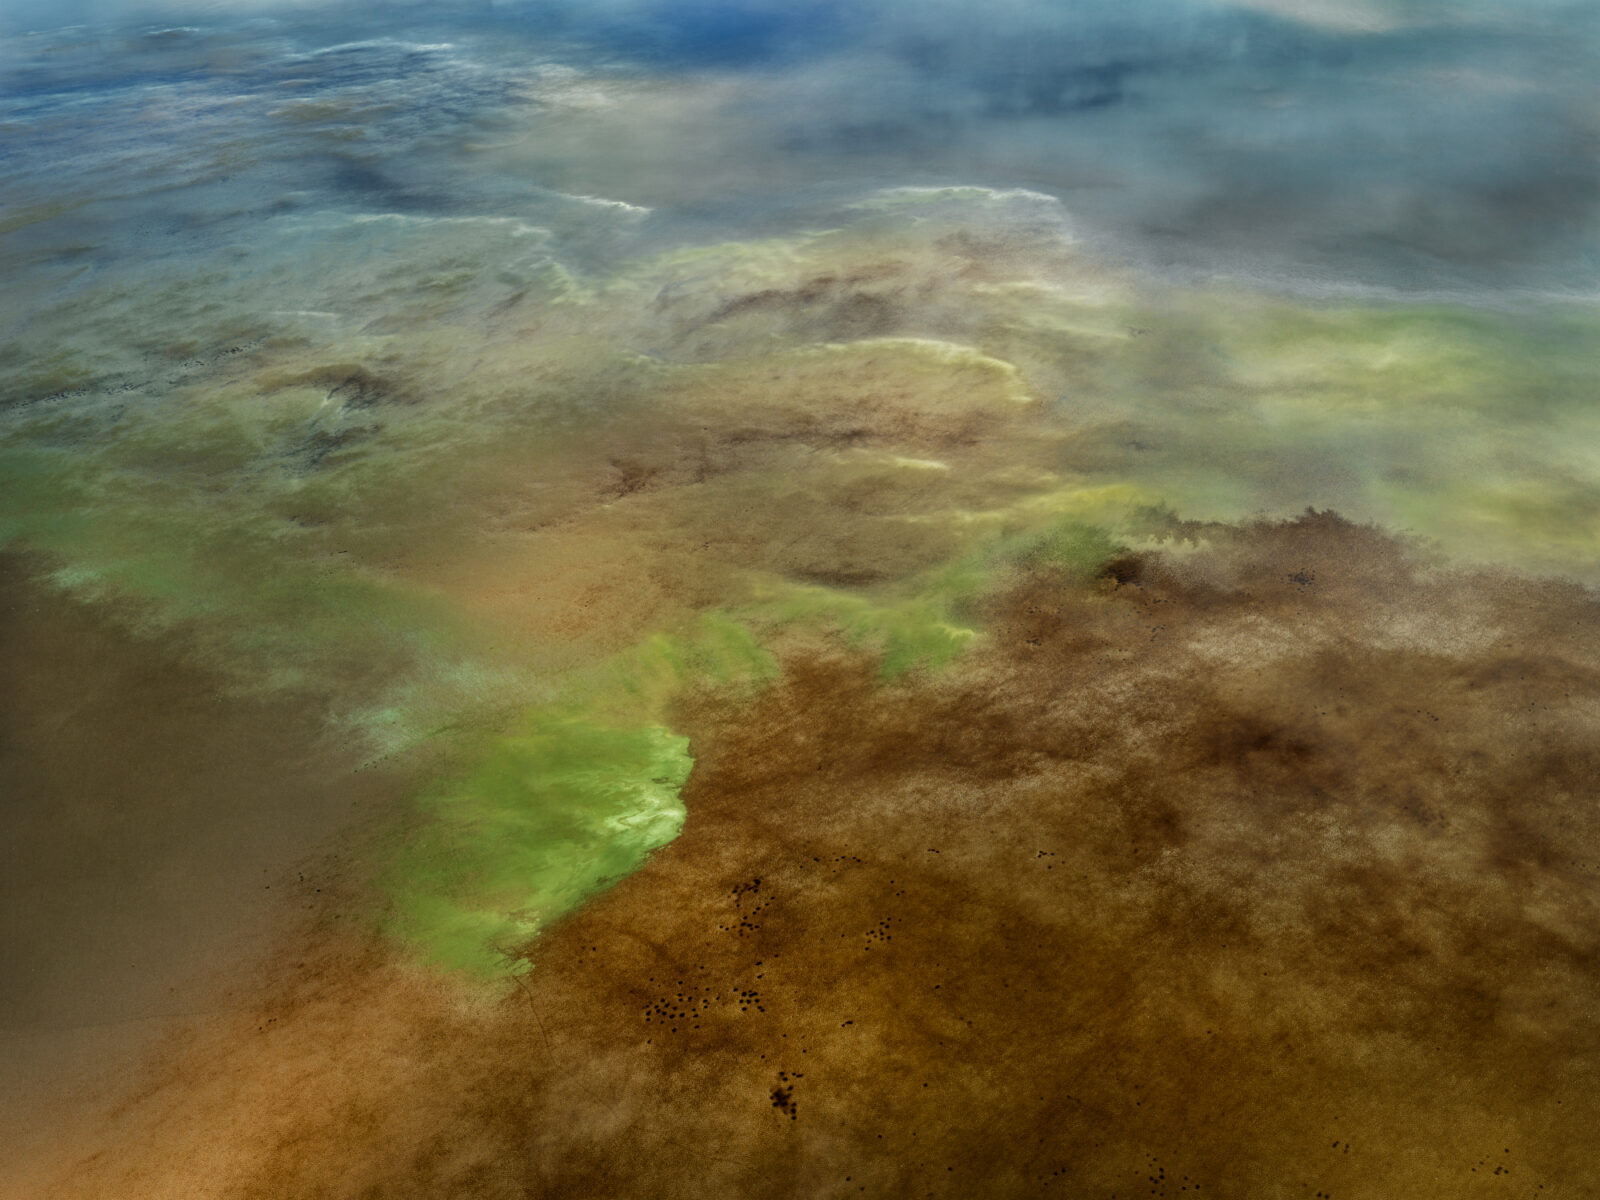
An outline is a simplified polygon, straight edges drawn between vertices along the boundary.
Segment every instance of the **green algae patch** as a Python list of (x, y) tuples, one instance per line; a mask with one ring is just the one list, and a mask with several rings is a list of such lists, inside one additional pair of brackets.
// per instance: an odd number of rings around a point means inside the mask
[(1066, 521), (1042, 533), (1023, 540), (1024, 552), (1018, 556), (1021, 560), (1055, 568), (1078, 580), (1088, 579), (1109, 560), (1127, 548), (1108, 530), (1100, 526), (1074, 521)]
[(672, 631), (654, 635), (599, 666), (570, 676), (563, 689), (564, 700), (528, 709), (506, 734), (467, 744), (474, 765), (421, 794), (415, 806), (419, 820), (401, 838), (380, 881), (390, 906), (385, 932), (429, 963), (487, 981), (527, 969), (519, 951), (547, 924), (639, 867), (649, 853), (677, 837), (686, 815), (679, 795), (693, 765), (686, 739), (658, 722), (675, 698), (696, 690), (759, 687), (778, 676), (778, 663), (747, 624), (720, 612), (709, 612)]
[(917, 668), (935, 670), (950, 664), (977, 633), (956, 620), (945, 597), (933, 595), (894, 601), (879, 601), (868, 596), (819, 586), (796, 586), (773, 603), (764, 615), (780, 629), (818, 628), (835, 632), (851, 647), (878, 653), (883, 678), (895, 679)]
[(776, 660), (748, 624), (722, 612), (715, 611), (699, 615), (680, 630), (655, 634), (615, 658), (598, 671), (575, 682), (575, 690), (591, 695), (593, 708), (617, 718), (652, 719), (679, 695), (690, 691), (757, 685), (773, 681), (780, 672)]
[(517, 953), (541, 928), (608, 884), (634, 871), (649, 853), (677, 836), (686, 815), (679, 795), (692, 766), (687, 739), (657, 725), (617, 729), (574, 715), (539, 709), (515, 733), (497, 740), (467, 774), (435, 788), (422, 802), (424, 824), (398, 849), (384, 882), (392, 904), (386, 930), (427, 962), (488, 980), (527, 969)]
[[(1054, 567), (1075, 584), (1088, 580), (1110, 559), (1126, 550), (1126, 543), (1112, 527), (1069, 517), (1058, 517), (1024, 531), (999, 534), (967, 554), (912, 581), (910, 594), (871, 594), (826, 587), (798, 585), (788, 588), (766, 605), (751, 611), (772, 626), (774, 632), (822, 628), (838, 634), (850, 647), (878, 654), (880, 675), (889, 682), (917, 670), (938, 671), (952, 664), (979, 636), (983, 601), (1000, 589), (1019, 565)], [(1100, 497), (1087, 494), (1076, 507), (1092, 506)]]

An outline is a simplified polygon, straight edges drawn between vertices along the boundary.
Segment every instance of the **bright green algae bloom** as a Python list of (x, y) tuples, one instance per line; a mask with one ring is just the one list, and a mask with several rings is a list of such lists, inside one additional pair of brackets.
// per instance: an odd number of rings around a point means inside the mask
[(527, 968), (515, 954), (546, 922), (566, 912), (606, 884), (635, 870), (647, 854), (676, 837), (686, 815), (678, 795), (692, 768), (687, 739), (658, 726), (616, 729), (574, 714), (535, 709), (518, 732), (496, 742), (469, 774), (427, 793), (421, 806), (427, 822), (401, 846), (383, 883), (392, 900), (388, 932), (419, 949), (427, 961), (485, 978)]
[(658, 634), (597, 669), (569, 680), (568, 693), (581, 699), (529, 709), (510, 732), (489, 742), (466, 772), (425, 791), (418, 804), (421, 826), (405, 834), (380, 882), (391, 904), (385, 930), (431, 963), (488, 980), (527, 969), (517, 952), (543, 927), (610, 883), (636, 870), (651, 852), (677, 837), (686, 815), (679, 795), (693, 765), (687, 738), (673, 733), (655, 719), (673, 698), (687, 688), (758, 684), (774, 677), (777, 665), (746, 626), (721, 614), (708, 612), (676, 634)]

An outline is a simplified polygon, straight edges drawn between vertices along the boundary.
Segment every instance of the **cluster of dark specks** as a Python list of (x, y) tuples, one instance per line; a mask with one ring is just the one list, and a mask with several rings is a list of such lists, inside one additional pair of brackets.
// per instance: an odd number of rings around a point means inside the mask
[[(1490, 1169), (1491, 1159), (1486, 1158), (1480, 1161), (1470, 1169), (1470, 1173), (1476, 1173), (1481, 1169), (1486, 1169), (1486, 1173), (1493, 1176), (1511, 1175), (1511, 1165), (1507, 1162), (1498, 1162)], [(1509, 1148), (1505, 1148), (1503, 1154), (1508, 1156), (1512, 1153)]]
[(758, 931), (761, 927), (756, 918), (772, 904), (771, 895), (763, 898), (759, 895), (762, 881), (758, 876), (751, 880), (735, 885), (731, 890), (739, 919), (734, 925), (718, 925), (719, 931), (734, 932), (742, 937)]
[(681, 990), (669, 996), (662, 996), (644, 1007), (644, 1021), (667, 1024), (669, 1033), (677, 1033), (686, 1028), (699, 1029), (701, 1020), (712, 1004), (712, 997), (681, 979), (676, 981)]
[(892, 918), (884, 917), (875, 926), (866, 931), (864, 949), (870, 950), (874, 942), (886, 943), (892, 940), (891, 928)]
[(1043, 862), (1046, 870), (1051, 870), (1055, 864), (1049, 861), (1058, 857), (1054, 851), (1037, 850), (1034, 856), (1035, 863)]
[(804, 1077), (802, 1072), (779, 1071), (777, 1076), (778, 1082), (771, 1092), (771, 1105), (792, 1120), (797, 1119), (797, 1104), (794, 1097), (795, 1085), (794, 1081)]
[(747, 1012), (752, 1008), (759, 1012), (764, 1013), (765, 1009), (761, 1003), (761, 992), (755, 988), (735, 988), (734, 992), (741, 1012)]
[(1160, 1160), (1154, 1155), (1149, 1155), (1146, 1167), (1140, 1170), (1148, 1187), (1148, 1195), (1162, 1197), (1201, 1192), (1202, 1188), (1200, 1183), (1186, 1175), (1182, 1175), (1176, 1178), (1169, 1176)]
[[(687, 1030), (698, 1030), (717, 1008), (729, 1002), (720, 998), (717, 990), (697, 987), (679, 979), (678, 984), (684, 989), (670, 995), (660, 997), (643, 1006), (642, 1013), (645, 1022), (667, 1026), (667, 1031), (674, 1034)], [(766, 1013), (760, 986), (731, 986), (727, 992), (741, 1013)], [(757, 972), (756, 980), (762, 979), (765, 972)]]

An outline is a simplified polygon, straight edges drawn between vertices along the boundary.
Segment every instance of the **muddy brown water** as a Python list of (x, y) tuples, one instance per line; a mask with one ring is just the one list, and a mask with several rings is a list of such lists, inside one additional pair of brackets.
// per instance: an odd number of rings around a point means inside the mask
[(333, 836), (397, 790), (392, 777), (356, 770), (358, 758), (329, 739), (316, 697), (248, 698), (195, 658), (181, 634), (143, 636), (133, 632), (135, 613), (95, 610), (34, 581), (43, 565), (35, 559), (0, 558), (0, 964), (0, 1116), (15, 1167), (25, 1146), (48, 1142), (84, 1112), (83, 1090), (116, 1088), (151, 1047), (197, 1020), (216, 1017), (246, 1002), (229, 989), (239, 968), (259, 958), (261, 944), (306, 907), (301, 866)]
[(1600, 954), (1594, 723), (1600, 707), (1594, 595), (1564, 584), (1439, 569), (1386, 535), (1322, 515), (1283, 525), (1204, 530), (1208, 550), (1122, 557), (1087, 586), (1036, 569), (990, 605), (989, 640), (949, 673), (884, 684), (871, 661), (825, 642), (788, 644), (782, 681), (758, 694), (689, 696), (677, 714), (697, 757), (683, 836), (527, 949), (533, 969), (495, 998), (407, 965), (342, 917), (357, 896), (325, 858), (326, 896), (271, 961), (240, 973), (236, 1009), (157, 1057), (135, 1099), (109, 1112), (101, 1153), (65, 1164), (39, 1196), (436, 1197), (872, 1196), (1575, 1197), (1595, 1195), (1593, 1130), (1600, 1127)]

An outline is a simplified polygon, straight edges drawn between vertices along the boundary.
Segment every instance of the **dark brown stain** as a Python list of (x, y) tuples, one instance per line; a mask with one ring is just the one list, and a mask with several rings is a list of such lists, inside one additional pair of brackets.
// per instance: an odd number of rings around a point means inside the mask
[(823, 274), (811, 277), (790, 288), (765, 288), (741, 294), (723, 303), (689, 328), (687, 336), (707, 327), (755, 315), (778, 321), (793, 334), (811, 341), (840, 341), (883, 336), (898, 332), (910, 323), (917, 308), (902, 294), (908, 283), (903, 268), (887, 265), (843, 275)]
[(406, 386), (393, 378), (359, 363), (343, 363), (324, 366), (295, 375), (288, 382), (328, 388), (328, 399), (351, 411), (398, 404), (411, 404), (416, 402)]

